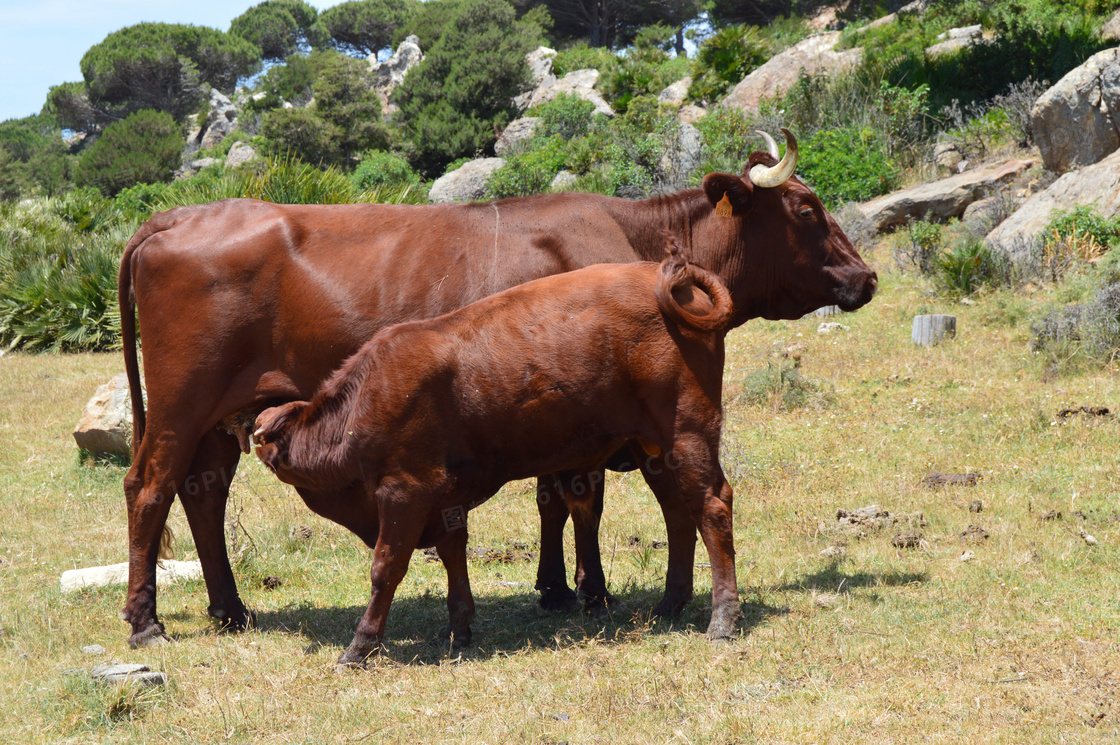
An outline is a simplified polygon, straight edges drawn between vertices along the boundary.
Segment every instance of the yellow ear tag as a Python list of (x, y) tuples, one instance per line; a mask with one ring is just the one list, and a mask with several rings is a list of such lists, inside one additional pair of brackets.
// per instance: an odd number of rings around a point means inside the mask
[(715, 205), (715, 212), (717, 216), (729, 218), (733, 216), (733, 210), (726, 191), (725, 193), (719, 202)]

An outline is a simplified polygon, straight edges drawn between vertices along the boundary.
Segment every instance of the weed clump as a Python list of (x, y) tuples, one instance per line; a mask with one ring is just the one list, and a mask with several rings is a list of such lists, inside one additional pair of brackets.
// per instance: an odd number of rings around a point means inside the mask
[(755, 406), (767, 406), (779, 411), (792, 411), (805, 408), (825, 408), (833, 403), (832, 391), (826, 383), (806, 377), (802, 374), (799, 361), (781, 361), (779, 364), (769, 360), (765, 368), (750, 373), (742, 380), (737, 398), (737, 403)]

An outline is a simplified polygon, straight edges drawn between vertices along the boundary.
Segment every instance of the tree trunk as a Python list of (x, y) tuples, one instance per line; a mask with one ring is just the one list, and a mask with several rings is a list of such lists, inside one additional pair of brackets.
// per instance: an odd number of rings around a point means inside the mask
[(912, 332), (912, 342), (917, 345), (928, 346), (933, 346), (946, 336), (952, 338), (956, 336), (956, 317), (951, 315), (932, 314), (914, 316)]

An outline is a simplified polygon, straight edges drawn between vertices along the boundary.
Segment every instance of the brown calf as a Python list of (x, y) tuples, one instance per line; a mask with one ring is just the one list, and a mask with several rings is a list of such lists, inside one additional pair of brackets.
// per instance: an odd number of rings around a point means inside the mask
[(466, 569), (466, 514), (511, 481), (569, 469), (599, 469), (628, 442), (651, 456), (644, 469), (659, 498), (673, 498), (686, 504), (708, 550), (713, 576), (713, 609), (708, 634), (712, 639), (731, 636), (740, 617), (731, 526), (732, 491), (718, 463), (724, 336), (735, 314), (729, 292), (716, 276), (675, 256), (659, 264), (600, 265), (528, 282), (436, 319), (398, 324), (379, 333), (327, 380), (310, 402), (293, 402), (264, 410), (257, 419), (257, 455), (284, 481), (293, 485), (312, 510), (351, 529), (374, 550), (371, 601), (340, 664), (360, 664), (380, 645), (391, 600), (417, 546), (435, 546), (448, 571), (450, 632), (458, 642), (469, 641), (474, 605)]

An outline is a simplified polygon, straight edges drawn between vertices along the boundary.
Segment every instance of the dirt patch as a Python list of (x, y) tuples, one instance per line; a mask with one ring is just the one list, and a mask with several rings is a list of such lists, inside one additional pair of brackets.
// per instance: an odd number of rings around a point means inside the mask
[(1039, 516), (1039, 520), (1044, 522), (1057, 521), (1061, 520), (1063, 516), (1062, 512), (1058, 510), (1052, 509)]
[(1064, 408), (1058, 411), (1056, 418), (1058, 422), (1066, 422), (1076, 417), (1091, 420), (1097, 418), (1111, 418), (1110, 410), (1106, 407), (1100, 406), (1081, 406), (1076, 408)]
[(500, 548), (479, 546), (468, 550), (467, 556), (469, 560), (473, 560), (485, 564), (508, 564), (524, 562), (530, 562), (536, 559), (536, 552), (515, 548)]
[(267, 590), (274, 590), (279, 588), (283, 585), (282, 581), (279, 577), (272, 575), (262, 578), (262, 587)]
[(981, 500), (973, 500), (969, 506), (969, 512), (976, 514), (983, 512), (983, 504)]

